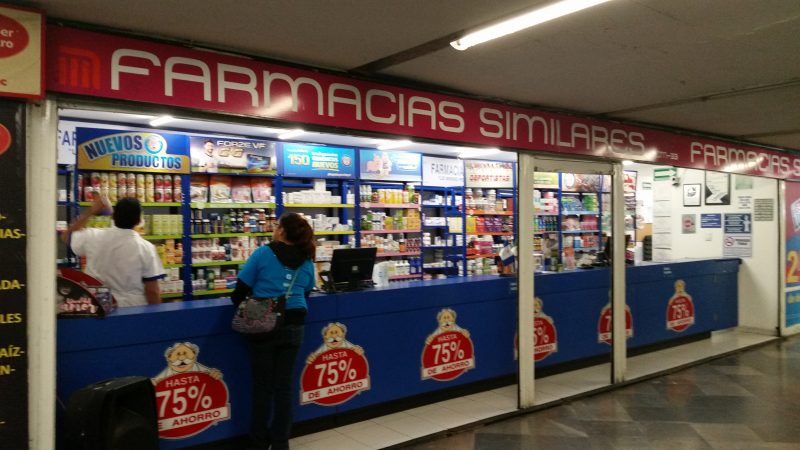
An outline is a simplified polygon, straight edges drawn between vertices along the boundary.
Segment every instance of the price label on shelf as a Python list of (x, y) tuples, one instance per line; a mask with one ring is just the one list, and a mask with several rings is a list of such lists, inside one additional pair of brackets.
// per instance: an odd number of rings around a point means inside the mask
[(433, 335), (424, 348), (422, 356), (422, 379), (433, 379), (439, 381), (447, 381), (455, 379), (468, 370), (475, 367), (474, 348), (471, 339), (459, 331), (450, 331)]
[(681, 332), (685, 330), (695, 323), (695, 309), (691, 296), (685, 292), (685, 283), (682, 279), (675, 282), (676, 291), (672, 298), (668, 302), (666, 313), (667, 323), (667, 329), (677, 332)]
[(340, 349), (329, 349), (315, 355), (307, 363), (301, 376), (301, 404), (307, 404), (312, 403), (324, 406), (333, 406), (346, 402), (360, 392), (370, 389), (370, 383), (368, 363), (365, 357), (353, 348), (342, 348)]
[(230, 406), (228, 402), (228, 389), (223, 381), (214, 378), (206, 372), (188, 372), (170, 376), (159, 381), (155, 386), (157, 402), (159, 437), (166, 439), (181, 439), (196, 435), (218, 422), (230, 418)]

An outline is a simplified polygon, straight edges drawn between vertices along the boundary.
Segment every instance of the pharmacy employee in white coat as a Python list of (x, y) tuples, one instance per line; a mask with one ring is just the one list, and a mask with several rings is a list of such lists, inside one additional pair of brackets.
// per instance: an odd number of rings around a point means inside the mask
[(141, 237), (133, 228), (141, 222), (142, 209), (139, 201), (133, 198), (122, 198), (113, 209), (114, 227), (102, 229), (85, 228), (87, 223), (92, 216), (99, 214), (108, 207), (97, 197), (91, 207), (77, 218), (62, 235), (62, 239), (69, 244), (75, 254), (87, 257), (86, 273), (96, 278), (108, 287), (121, 307), (136, 306), (161, 303), (158, 280), (166, 276), (154, 245)]

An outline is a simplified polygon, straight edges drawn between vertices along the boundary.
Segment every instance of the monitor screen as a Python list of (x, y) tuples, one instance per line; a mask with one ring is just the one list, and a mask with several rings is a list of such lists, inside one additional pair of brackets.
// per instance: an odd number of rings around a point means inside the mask
[(337, 249), (333, 251), (330, 271), (333, 282), (338, 286), (345, 284), (351, 289), (356, 289), (360, 287), (361, 282), (372, 280), (372, 275), (377, 253), (377, 248), (354, 248), (352, 249)]

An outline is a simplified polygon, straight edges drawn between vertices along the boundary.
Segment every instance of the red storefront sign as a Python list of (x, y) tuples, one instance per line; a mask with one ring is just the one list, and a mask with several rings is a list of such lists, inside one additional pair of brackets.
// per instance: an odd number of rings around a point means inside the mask
[(62, 27), (52, 26), (47, 35), (47, 87), (48, 91), (149, 103), (333, 127), (419, 137), (463, 143), (631, 160), (779, 178), (800, 180), (800, 157), (756, 146), (709, 139), (605, 121), (438, 94), (268, 63), (252, 59), (196, 49)]

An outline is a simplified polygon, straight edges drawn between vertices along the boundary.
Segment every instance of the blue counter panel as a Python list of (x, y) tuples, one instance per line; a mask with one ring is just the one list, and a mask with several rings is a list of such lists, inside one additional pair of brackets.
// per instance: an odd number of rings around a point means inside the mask
[[(516, 329), (516, 278), (477, 277), (473, 278), (409, 282), (375, 290), (328, 295), (314, 295), (309, 301), (305, 338), (297, 364), (295, 421), (304, 421), (461, 385), (516, 373), (515, 347)], [(230, 417), (191, 437), (179, 440), (162, 440), (162, 449), (176, 449), (246, 434), (249, 420), (249, 366), (245, 340), (229, 329), (233, 308), (227, 298), (123, 309), (104, 319), (62, 320), (58, 322), (58, 396), (64, 401), (80, 387), (105, 379), (130, 375), (155, 377), (167, 367), (164, 351), (176, 342), (191, 342), (200, 348), (196, 361), (205, 369), (219, 369), (229, 392)], [(736, 326), (738, 306), (737, 289), (738, 259), (641, 265), (627, 269), (627, 300), (633, 316), (633, 337), (628, 340), (629, 347), (635, 348), (698, 333)], [(542, 313), (551, 318), (557, 327), (558, 349), (536, 364), (540, 368), (611, 353), (610, 345), (598, 342), (598, 322), (602, 308), (609, 302), (610, 275), (607, 268), (536, 276), (536, 296), (542, 301)], [(300, 376), (307, 357), (324, 343), (320, 332), (330, 322), (341, 322), (347, 326), (346, 340), (362, 348), (369, 364), (370, 388), (336, 406), (300, 405)], [(426, 339), (438, 328), (437, 313), (448, 307), (457, 312), (456, 326), (468, 331), (474, 347), (474, 367), (450, 381), (422, 380), (422, 355)], [(666, 328), (666, 308), (680, 278), (695, 306), (695, 323), (681, 334)]]

